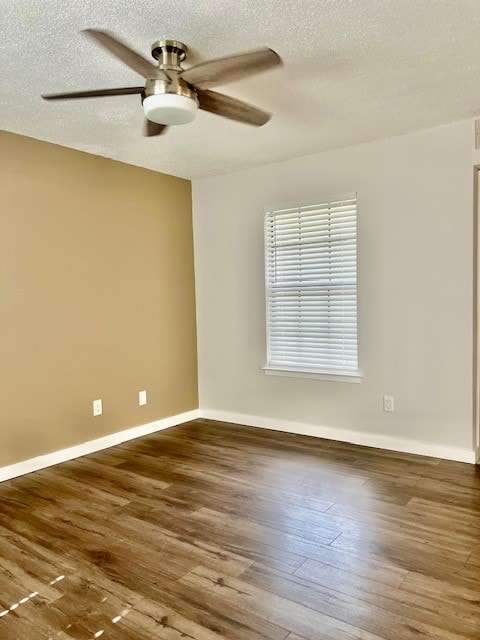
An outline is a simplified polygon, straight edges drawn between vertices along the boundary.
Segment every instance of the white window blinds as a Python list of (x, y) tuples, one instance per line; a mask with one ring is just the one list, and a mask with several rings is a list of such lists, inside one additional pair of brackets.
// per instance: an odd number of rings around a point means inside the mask
[(267, 368), (311, 372), (348, 375), (357, 375), (356, 249), (356, 192), (319, 200), (316, 204), (270, 210), (266, 212), (265, 227), (267, 328)]

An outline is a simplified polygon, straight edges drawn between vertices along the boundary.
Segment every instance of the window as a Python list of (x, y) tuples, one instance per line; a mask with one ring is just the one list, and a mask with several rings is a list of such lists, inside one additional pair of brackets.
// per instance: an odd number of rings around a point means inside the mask
[(267, 340), (267, 357), (266, 372), (320, 374), (358, 376), (357, 353), (356, 270), (356, 192), (320, 199), (313, 204), (278, 208), (267, 210), (265, 221)]

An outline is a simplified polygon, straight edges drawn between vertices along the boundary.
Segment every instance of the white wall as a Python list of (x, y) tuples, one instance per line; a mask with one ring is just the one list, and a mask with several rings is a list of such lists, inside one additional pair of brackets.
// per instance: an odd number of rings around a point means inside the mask
[[(282, 421), (292, 421), (319, 426), (309, 430), (321, 436), (327, 427), (382, 436), (441, 445), (472, 451), (472, 310), (473, 139), (472, 120), (351, 147), (302, 157), (249, 170), (193, 182), (195, 255), (201, 409)], [(307, 199), (354, 190), (358, 191), (358, 217), (359, 363), (364, 377), (361, 384), (266, 376), (261, 369), (265, 359), (263, 205)], [(382, 395), (395, 396), (395, 414), (383, 413)]]

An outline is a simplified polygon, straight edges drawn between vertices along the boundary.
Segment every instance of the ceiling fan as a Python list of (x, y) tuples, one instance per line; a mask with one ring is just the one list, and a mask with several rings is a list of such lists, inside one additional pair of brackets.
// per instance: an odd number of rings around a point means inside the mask
[(211, 91), (212, 87), (237, 80), (282, 64), (281, 58), (272, 49), (264, 48), (235, 55), (211, 60), (186, 69), (182, 68), (181, 63), (185, 60), (188, 49), (183, 43), (175, 40), (163, 40), (155, 42), (152, 46), (152, 57), (158, 61), (158, 65), (152, 64), (108, 32), (87, 28), (84, 32), (112, 54), (146, 79), (145, 86), (128, 87), (43, 95), (44, 100), (58, 100), (134, 94), (140, 94), (146, 119), (144, 135), (149, 136), (157, 136), (165, 132), (168, 125), (186, 124), (194, 120), (198, 108), (234, 120), (257, 126), (263, 126), (270, 118), (272, 114), (230, 96)]

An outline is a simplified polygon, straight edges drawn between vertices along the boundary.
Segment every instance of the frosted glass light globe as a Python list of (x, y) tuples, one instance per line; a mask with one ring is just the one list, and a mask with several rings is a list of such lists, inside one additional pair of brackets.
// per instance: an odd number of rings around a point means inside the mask
[(175, 125), (186, 124), (193, 121), (197, 112), (197, 106), (196, 101), (183, 95), (173, 94), (155, 94), (145, 98), (143, 102), (143, 106), (146, 118), (151, 121), (159, 124), (170, 125)]

